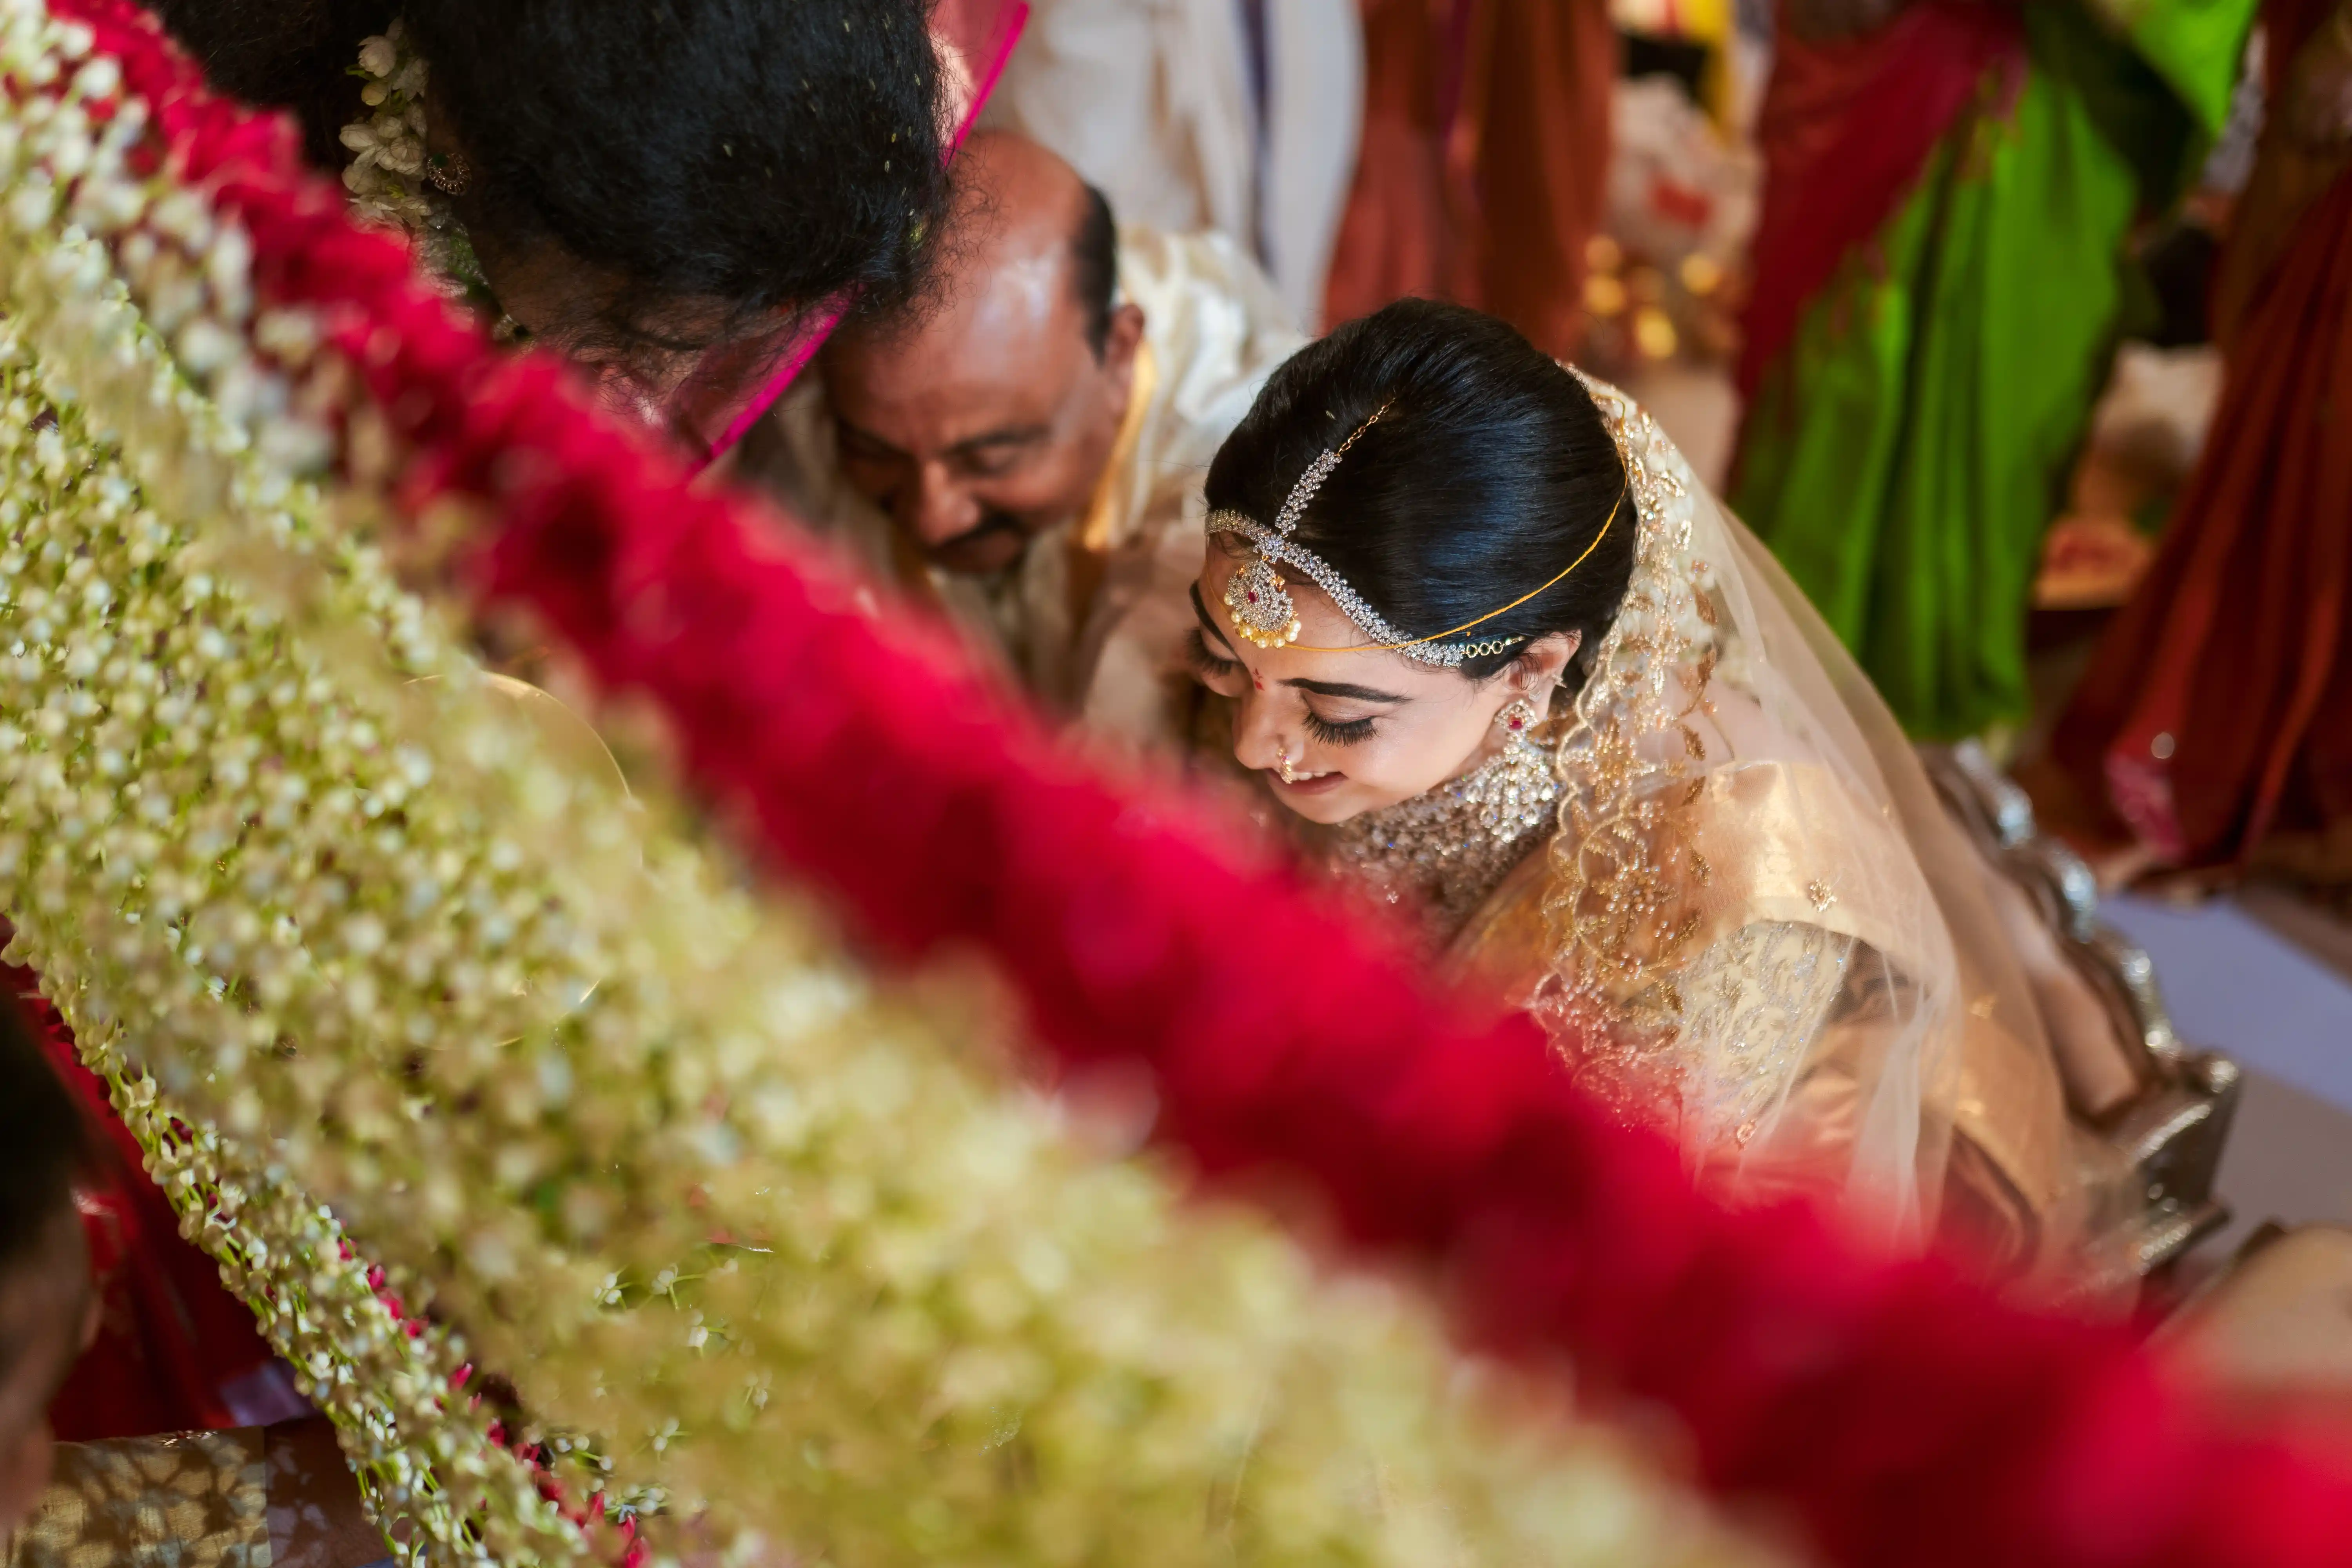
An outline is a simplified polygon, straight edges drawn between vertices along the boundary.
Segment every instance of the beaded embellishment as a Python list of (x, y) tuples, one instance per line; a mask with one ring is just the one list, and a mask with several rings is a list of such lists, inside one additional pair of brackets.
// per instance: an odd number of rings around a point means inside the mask
[(1524, 734), (1516, 736), (1500, 754), (1474, 771), (1391, 807), (1353, 817), (1334, 830), (1331, 856), (1339, 866), (1386, 893), (1392, 901), (1408, 893), (1421, 903), (1439, 942), (1446, 942), (1552, 826), (1561, 789), (1548, 746)]
[[(1452, 668), (1467, 660), (1502, 653), (1528, 640), (1521, 634), (1460, 642), (1446, 640), (1509, 611), (1558, 584), (1589, 558), (1607, 533), (1622, 504), (1622, 495), (1584, 552), (1557, 575), (1518, 598), (1458, 627), (1420, 637), (1405, 637), (1365, 602), (1335, 569), (1291, 539), (1307, 504), (1349, 449), (1392, 405), (1385, 403), (1337, 447), (1324, 450), (1300, 476), (1270, 529), (1229, 508), (1211, 512), (1206, 521), (1207, 534), (1235, 533), (1250, 541), (1255, 550), (1228, 581), (1223, 598), (1240, 636), (1261, 647), (1276, 648), (1295, 644), (1302, 626), (1278, 565), (1288, 563), (1316, 584), (1354, 626), (1373, 640), (1362, 651), (1393, 651), (1424, 663)], [(1360, 651), (1325, 648), (1306, 651)]]

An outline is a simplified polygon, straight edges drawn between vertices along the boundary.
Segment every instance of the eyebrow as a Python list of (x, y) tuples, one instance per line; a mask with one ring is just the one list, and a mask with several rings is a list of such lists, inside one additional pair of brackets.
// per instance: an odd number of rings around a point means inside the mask
[(898, 456), (907, 455), (893, 444), (842, 416), (836, 412), (834, 416), (835, 426), (840, 435), (864, 445)]
[[(1410, 700), (1407, 697), (1350, 683), (1329, 682), (1293, 677), (1280, 683), (1286, 686), (1311, 693), (1338, 699), (1401, 705)], [(1205, 607), (1198, 584), (1196, 581), (1187, 587), (1202, 628), (1230, 652), (1234, 652), (1232, 645)]]
[(973, 437), (956, 443), (948, 449), (953, 456), (969, 456), (989, 448), (1033, 445), (1045, 440), (1051, 433), (1046, 426), (1041, 424), (1021, 426), (1009, 426)]
[(1405, 696), (1352, 684), (1318, 681), (1302, 678), (1293, 678), (1281, 682), (1286, 686), (1316, 694), (1340, 699), (1394, 704), (1410, 700)]
[[(967, 457), (992, 448), (1033, 445), (1047, 438), (1052, 432), (1043, 425), (1007, 427), (975, 436), (956, 443), (947, 450), (951, 456)], [(898, 457), (908, 455), (894, 444), (835, 414), (836, 426), (843, 435), (861, 444)]]

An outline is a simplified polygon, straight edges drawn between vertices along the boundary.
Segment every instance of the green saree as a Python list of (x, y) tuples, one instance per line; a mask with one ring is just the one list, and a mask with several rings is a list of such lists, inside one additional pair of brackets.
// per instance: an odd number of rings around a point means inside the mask
[[(1978, 80), (1889, 211), (1797, 306), (1784, 341), (1755, 366), (1732, 500), (1855, 654), (1904, 724), (1921, 738), (1961, 737), (2024, 713), (2024, 620), (2044, 529), (2062, 505), (2068, 473), (2137, 291), (2126, 245), (2137, 216), (2172, 199), (2225, 115), (2254, 0), (2141, 0), (2125, 17), (2098, 17), (2069, 0), (2029, 0), (2015, 16), (2016, 55), (1976, 68)], [(1772, 183), (1838, 177), (1818, 156), (1773, 157), (1770, 106), (1764, 132)], [(1822, 72), (1814, 70), (1804, 136), (1819, 150)], [(1759, 295), (1772, 287), (1773, 249), (1759, 244)], [(1767, 185), (1767, 235), (1777, 195)]]

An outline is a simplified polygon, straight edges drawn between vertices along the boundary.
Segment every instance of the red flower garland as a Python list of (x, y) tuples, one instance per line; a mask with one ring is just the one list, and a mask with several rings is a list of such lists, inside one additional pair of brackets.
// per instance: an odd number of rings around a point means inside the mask
[(674, 464), (600, 424), (552, 363), (499, 354), (413, 279), (404, 247), (345, 223), (337, 192), (301, 170), (287, 127), (208, 96), (197, 73), (129, 0), (53, 0), (54, 11), (89, 22), (156, 112), (176, 163), (243, 219), (265, 299), (316, 307), (413, 451), (404, 503), (455, 493), (492, 503), (487, 592), (532, 606), (562, 631), (611, 689), (649, 694), (673, 719), (698, 781), (719, 803), (743, 807), (780, 861), (829, 890), (869, 938), (909, 958), (961, 943), (985, 951), (1022, 988), (1039, 1036), (1071, 1063), (1139, 1056), (1159, 1074), (1165, 1134), (1213, 1171), (1279, 1170), (1313, 1181), (1356, 1239), (1444, 1265), (1482, 1336), (1510, 1348), (1553, 1347), (1682, 1417), (1711, 1485), (1780, 1500), (1835, 1563), (2288, 1567), (2352, 1562), (2352, 1476), (2273, 1439), (2235, 1434), (2121, 1332), (2021, 1315), (1931, 1265), (1870, 1261), (1800, 1210), (1728, 1215), (1694, 1195), (1665, 1146), (1612, 1128), (1563, 1086), (1532, 1026), (1471, 1026), (1394, 951), (1160, 790), (1108, 784), (1066, 756), (934, 632), (877, 615), (830, 557), (777, 535), (743, 503), (688, 492)]

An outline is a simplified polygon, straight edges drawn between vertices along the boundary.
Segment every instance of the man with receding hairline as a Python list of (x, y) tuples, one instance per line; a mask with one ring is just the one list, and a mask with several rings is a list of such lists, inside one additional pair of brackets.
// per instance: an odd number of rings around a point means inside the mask
[(1168, 738), (1190, 611), (1183, 594), (1201, 560), (1201, 481), (1209, 461), (1271, 370), (1304, 342), (1256, 267), (1225, 238), (1115, 227), (1107, 202), (1056, 155), (1018, 135), (976, 136), (959, 161), (963, 184), (933, 298), (915, 313), (844, 329), (745, 452), (745, 477), (773, 487), (806, 521), (847, 539), (878, 569), (941, 609), (1054, 710), (1141, 742)]

